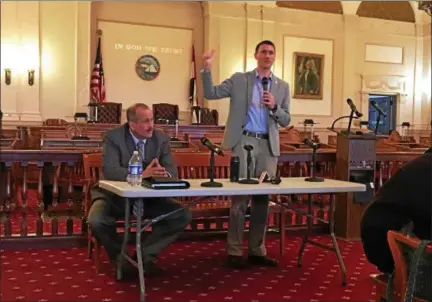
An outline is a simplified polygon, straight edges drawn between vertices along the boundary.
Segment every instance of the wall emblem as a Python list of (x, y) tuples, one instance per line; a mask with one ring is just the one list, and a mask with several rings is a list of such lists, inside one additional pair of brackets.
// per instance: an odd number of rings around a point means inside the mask
[(160, 64), (159, 62), (154, 56), (150, 55), (144, 55), (139, 58), (136, 63), (135, 68), (137, 75), (142, 79), (147, 81), (151, 81), (157, 78), (160, 72)]

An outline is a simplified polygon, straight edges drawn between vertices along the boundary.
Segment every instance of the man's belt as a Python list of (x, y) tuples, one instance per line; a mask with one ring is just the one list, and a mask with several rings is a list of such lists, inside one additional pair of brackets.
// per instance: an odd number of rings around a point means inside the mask
[(243, 131), (243, 135), (250, 136), (248, 137), (253, 137), (257, 139), (269, 139), (269, 135), (267, 134), (263, 134), (247, 131)]

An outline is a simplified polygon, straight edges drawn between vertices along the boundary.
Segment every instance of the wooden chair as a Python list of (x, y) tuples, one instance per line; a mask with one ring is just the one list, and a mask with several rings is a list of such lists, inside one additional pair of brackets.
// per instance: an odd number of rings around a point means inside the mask
[[(408, 285), (409, 271), (409, 266), (405, 254), (407, 249), (415, 250), (419, 245), (421, 241), (417, 238), (411, 237), (396, 231), (388, 231), (387, 238), (389, 245), (395, 264), (395, 272), (393, 282), (393, 290), (394, 294), (393, 298), (394, 302), (399, 302), (404, 301), (406, 290)], [(388, 276), (381, 274), (376, 275), (372, 275), (372, 278), (376, 284), (376, 302), (386, 300), (387, 287), (388, 281)], [(430, 245), (426, 247), (424, 252), (429, 256), (428, 260), (432, 261), (432, 246)], [(413, 301), (418, 302), (424, 302), (429, 301), (418, 297), (413, 296)], [(431, 278), (428, 280), (432, 282)]]
[[(85, 200), (85, 214), (86, 220), (90, 209), (91, 208), (92, 202), (90, 191), (93, 186), (98, 182), (102, 173), (102, 153), (95, 153), (91, 154), (83, 154), (84, 177), (86, 181)], [(99, 273), (101, 265), (101, 245), (92, 234), (91, 228), (87, 222), (88, 246), (88, 256), (90, 259), (93, 258), (95, 265), (96, 272)], [(116, 228), (124, 228), (124, 219), (119, 219), (116, 223)], [(131, 226), (135, 222), (135, 217), (132, 215), (130, 219)]]
[(160, 103), (156, 104), (153, 104), (152, 107), (154, 115), (155, 124), (175, 124), (175, 121), (179, 119), (179, 107), (180, 106), (171, 104), (165, 103)]
[(201, 113), (201, 125), (218, 125), (219, 115), (217, 110), (205, 108), (202, 108), (200, 109)]
[[(86, 182), (85, 197), (84, 205), (85, 207), (85, 216), (87, 220), (88, 215), (92, 202), (90, 192), (91, 188), (99, 181), (101, 175), (102, 163), (102, 153), (95, 153), (93, 154), (83, 154), (83, 158), (84, 176)], [(101, 246), (93, 236), (90, 226), (87, 223), (88, 245), (88, 256), (90, 259), (93, 258), (95, 263), (96, 272), (99, 272), (101, 263), (100, 258), (100, 254)]]
[(100, 106), (99, 117), (98, 123), (115, 124), (120, 124), (121, 122), (122, 108), (122, 103), (121, 103), (108, 102), (104, 103)]

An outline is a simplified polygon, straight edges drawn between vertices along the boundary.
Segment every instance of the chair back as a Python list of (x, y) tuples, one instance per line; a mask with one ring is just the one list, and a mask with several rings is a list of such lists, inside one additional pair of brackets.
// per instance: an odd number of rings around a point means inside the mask
[(152, 107), (154, 115), (155, 124), (175, 124), (175, 121), (179, 119), (179, 107), (180, 106), (167, 103), (160, 103), (156, 104), (153, 104)]
[(216, 125), (217, 127), (218, 123), (219, 115), (217, 110), (205, 108), (201, 108), (201, 125)]
[(99, 113), (99, 117), (98, 121), (99, 123), (116, 124), (120, 124), (121, 122), (122, 108), (122, 103), (106, 102), (101, 105)]
[(84, 175), (85, 179), (91, 181), (91, 185), (99, 181), (101, 173), (102, 167), (102, 154), (100, 153), (93, 153), (91, 154), (83, 154), (83, 159)]
[(102, 153), (93, 153), (91, 154), (83, 154), (83, 162), (84, 178), (86, 183), (84, 191), (85, 191), (84, 209), (85, 213), (85, 217), (87, 217), (92, 203), (91, 200), (91, 193), (90, 195), (91, 188), (97, 184), (99, 180), (102, 173)]
[[(417, 238), (409, 236), (400, 232), (393, 231), (389, 231), (387, 237), (390, 249), (395, 263), (395, 267), (393, 283), (394, 301), (404, 301), (408, 286), (410, 286), (409, 281), (409, 277), (411, 273), (413, 255), (415, 254), (415, 250), (419, 248), (421, 240)], [(414, 290), (415, 297), (414, 301), (426, 301), (431, 298), (432, 294), (432, 245), (427, 245), (420, 260), (416, 278), (416, 282)], [(423, 296), (423, 291), (428, 297)]]

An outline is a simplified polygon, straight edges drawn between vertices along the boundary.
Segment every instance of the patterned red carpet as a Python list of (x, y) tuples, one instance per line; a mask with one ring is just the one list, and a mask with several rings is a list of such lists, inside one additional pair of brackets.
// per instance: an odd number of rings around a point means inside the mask
[[(288, 238), (285, 255), (279, 268), (250, 268), (242, 271), (232, 270), (224, 266), (225, 254), (225, 242), (221, 240), (185, 242), (174, 243), (163, 255), (159, 261), (160, 266), (168, 270), (163, 277), (147, 279), (147, 301), (330, 301), (350, 300), (355, 301), (372, 301), (375, 295), (373, 286), (368, 275), (376, 271), (365, 259), (360, 242), (351, 243), (339, 242), (347, 268), (349, 285), (341, 287), (339, 268), (335, 255), (331, 252), (312, 246), (308, 246), (304, 256), (303, 267), (296, 267), (296, 257), (300, 242), (300, 237)], [(102, 267), (103, 273), (96, 274), (91, 260), (87, 259), (85, 247), (65, 250), (45, 250), (1, 251), (1, 301), (127, 301), (138, 300), (139, 294), (138, 281), (116, 282), (113, 270), (107, 261)], [(268, 252), (270, 256), (278, 257), (278, 241), (275, 236), (268, 236)], [(328, 237), (315, 238), (324, 243), (330, 244)]]

